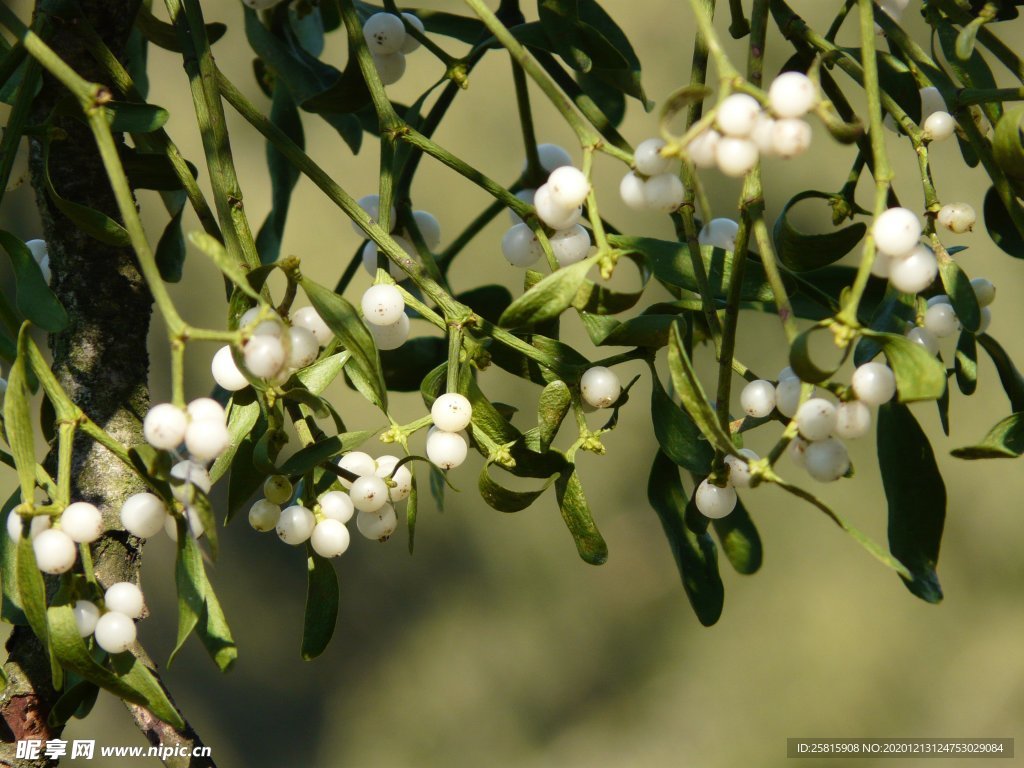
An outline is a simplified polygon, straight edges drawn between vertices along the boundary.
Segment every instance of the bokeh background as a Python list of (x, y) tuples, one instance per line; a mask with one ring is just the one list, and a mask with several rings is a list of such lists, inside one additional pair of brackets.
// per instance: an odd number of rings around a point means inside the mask
[[(298, 656), (305, 589), (304, 555), (236, 521), (222, 536), (222, 554), (210, 573), (241, 649), (236, 667), (221, 676), (194, 639), (164, 675), (174, 695), (223, 766), (517, 766), (782, 766), (788, 736), (1009, 737), (1024, 735), (1024, 616), (1020, 596), (1024, 580), (1024, 474), (1014, 461), (964, 462), (949, 457), (949, 449), (974, 442), (1010, 410), (991, 365), (983, 357), (976, 397), (952, 396), (952, 436), (942, 436), (934, 405), (914, 406), (933, 443), (950, 495), (939, 572), (947, 598), (938, 606), (924, 604), (819, 512), (770, 487), (743, 493), (765, 543), (765, 564), (756, 576), (739, 576), (722, 560), (727, 605), (718, 625), (703, 629), (694, 617), (644, 487), (655, 444), (647, 408), (649, 380), (641, 378), (603, 457), (582, 456), (581, 476), (610, 549), (608, 564), (595, 568), (580, 562), (550, 494), (521, 514), (503, 515), (484, 506), (474, 490), (478, 460), (458, 470), (443, 514), (424, 493), (413, 557), (402, 529), (384, 546), (358, 538), (337, 564), (343, 596), (335, 641), (320, 659), (305, 663)], [(492, 177), (511, 184), (523, 159), (507, 57), (493, 52), (477, 69), (435, 138)], [(685, 3), (605, 1), (639, 53), (649, 96), (659, 102), (688, 79), (693, 22)], [(319, 281), (332, 284), (360, 243), (347, 221), (307, 180), (296, 191), (283, 246)], [(944, 239), (971, 247), (957, 257), (971, 276), (989, 276), (1000, 288), (990, 332), (1023, 361), (1021, 289), (1024, 266), (997, 250), (980, 227), (974, 234)], [(839, 189), (854, 156), (816, 128), (813, 151), (795, 161), (768, 160), (764, 169), (770, 218), (801, 188)], [(886, 511), (871, 437), (852, 448), (857, 478), (816, 490), (862, 528), (884, 542)], [(440, 218), (446, 243), (489, 201), (480, 190), (427, 159), (414, 186), (414, 204)], [(139, 630), (154, 658), (166, 659), (174, 640), (173, 546), (161, 537), (147, 544), (143, 583), (152, 615)], [(306, 115), (307, 149), (354, 196), (375, 192), (377, 150), (370, 138), (355, 158), (325, 122)], [(202, 153), (180, 60), (155, 48), (151, 53), (151, 100), (172, 110), (168, 130), (186, 156), (201, 164)], [(192, 252), (173, 295), (190, 322), (212, 328), (226, 323), (220, 278), (200, 254)], [(517, 290), (522, 276), (503, 262), (498, 244), (507, 222), (501, 216), (460, 256), (451, 278), (457, 291), (495, 280)], [(232, 145), (254, 229), (270, 207), (263, 141), (228, 110)], [(207, 19), (227, 22), (230, 32), (214, 47), (218, 63), (255, 102), (269, 108), (253, 81), (239, 2), (209, 2)], [(786, 363), (783, 337), (776, 318), (743, 314), (737, 355), (770, 378)], [(594, 170), (603, 213), (625, 231), (669, 237), (668, 222), (658, 215), (626, 211), (617, 198), (622, 166), (601, 157)], [(967, 201), (979, 209), (987, 185), (983, 172), (965, 169), (954, 141), (933, 149), (936, 186), (943, 201)], [(118, 702), (103, 694), (89, 719), (69, 725), (67, 735), (110, 745), (145, 743)], [(411, 56), (406, 77), (388, 92), (407, 104), (443, 72), (440, 64), (422, 49)], [(494, 369), (480, 376), (488, 395), (532, 412), (538, 389)], [(912, 209), (922, 204), (910, 143), (889, 136), (900, 199)], [(0, 225), (27, 239), (40, 236), (30, 189), (7, 195)], [(385, 420), (340, 384), (331, 390), (351, 428), (379, 428)], [(156, 402), (170, 395), (164, 328), (153, 320), (151, 384)], [(716, 216), (734, 216), (739, 184), (710, 171), (704, 176)], [(572, 148), (573, 136), (534, 90), (538, 137)], [(211, 347), (194, 346), (188, 352), (188, 397), (209, 391)], [(622, 132), (634, 143), (656, 133), (656, 117), (632, 102)], [(145, 192), (139, 200), (154, 243), (166, 220), (157, 196)], [(839, 3), (804, 0), (792, 4), (822, 29)], [(413, 395), (395, 397), (395, 417), (404, 422), (422, 414), (422, 402)], [(776, 72), (789, 53), (775, 32), (769, 39), (766, 73)], [(567, 338), (592, 357), (600, 357), (574, 322), (566, 322)], [(777, 436), (777, 426), (751, 435), (749, 445), (763, 451)], [(335, 34), (324, 57), (341, 66), (344, 41)], [(824, 207), (801, 220), (808, 230), (828, 225)], [(1024, 25), (1000, 24), (1005, 40), (1020, 40)], [(927, 29), (909, 12), (906, 21), (925, 44)], [(851, 22), (838, 40), (855, 46), (857, 28)], [(429, 7), (463, 13), (465, 6), (450, 0)], [(357, 297), (370, 281), (362, 271), (350, 291)], [(730, 49), (742, 62), (743, 46), (730, 40), (719, 22)], [(785, 473), (813, 485), (798, 469), (783, 465)], [(711, 380), (710, 354), (704, 352), (701, 371)], [(623, 366), (624, 381), (642, 368)]]

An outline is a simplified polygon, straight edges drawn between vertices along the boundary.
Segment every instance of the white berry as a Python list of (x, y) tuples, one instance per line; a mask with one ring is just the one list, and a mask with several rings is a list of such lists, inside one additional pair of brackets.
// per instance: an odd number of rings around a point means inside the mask
[(446, 393), (436, 398), (431, 407), (431, 414), (434, 424), (441, 430), (449, 432), (457, 432), (468, 427), (472, 417), (472, 407), (470, 402), (464, 395), (457, 393)]
[(361, 476), (353, 482), (349, 494), (355, 508), (360, 511), (375, 511), (381, 508), (388, 500), (388, 488), (384, 481), (374, 474)]
[(324, 347), (328, 345), (333, 338), (333, 333), (317, 312), (313, 307), (303, 307), (293, 312), (291, 316), (293, 326), (305, 328), (313, 334), (320, 346)]
[(344, 524), (334, 519), (326, 519), (317, 523), (313, 530), (310, 540), (313, 550), (322, 557), (331, 558), (340, 556), (348, 549), (350, 542), (350, 534)]
[(760, 458), (757, 453), (749, 449), (743, 448), (738, 451), (740, 457), (729, 455), (725, 457), (724, 462), (729, 468), (729, 474), (728, 481), (730, 486), (738, 488), (745, 488), (750, 486), (751, 480), (751, 476), (749, 462), (756, 461)]
[(104, 602), (108, 611), (115, 611), (131, 618), (140, 618), (144, 610), (144, 598), (141, 590), (137, 585), (130, 582), (119, 582), (110, 586), (106, 591), (104, 597)]
[(670, 172), (672, 165), (672, 159), (661, 154), (661, 150), (667, 145), (661, 138), (650, 138), (637, 145), (634, 154), (634, 164), (637, 171), (646, 176), (654, 176)]
[(222, 424), (226, 422), (226, 413), (224, 407), (219, 403), (211, 398), (204, 397), (195, 399), (188, 404), (187, 409), (187, 413), (191, 421), (211, 421), (218, 422)]
[(806, 464), (806, 451), (810, 443), (797, 435), (789, 444), (787, 448), (787, 454), (796, 466), (803, 468)]
[(936, 111), (928, 116), (923, 123), (924, 138), (927, 140), (940, 141), (947, 139), (954, 134), (956, 127), (956, 121), (948, 112), (942, 111)]
[(938, 264), (934, 254), (929, 247), (920, 244), (908, 256), (894, 259), (890, 267), (889, 281), (892, 286), (901, 292), (914, 294), (923, 290), (933, 283), (938, 273)]
[(561, 166), (552, 171), (548, 178), (546, 186), (549, 188), (553, 204), (564, 208), (571, 209), (582, 205), (590, 190), (590, 182), (582, 171), (572, 166)]
[(391, 325), (398, 322), (405, 309), (405, 301), (399, 289), (393, 285), (387, 284), (378, 284), (370, 287), (364, 293), (361, 300), (361, 308), (368, 323), (380, 326)]
[(716, 124), (719, 131), (726, 136), (744, 138), (749, 135), (761, 110), (760, 104), (752, 96), (745, 94), (731, 94), (719, 104), (716, 116)]
[(727, 176), (739, 178), (743, 176), (756, 166), (759, 154), (756, 144), (746, 139), (730, 137), (723, 137), (717, 143), (715, 150), (716, 163), (720, 171)]
[[(372, 276), (376, 276), (379, 250), (376, 243), (368, 240), (361, 252), (361, 258), (364, 269)], [(403, 281), (407, 276), (400, 266), (385, 256), (384, 261), (389, 275), (396, 281)], [(393, 236), (393, 240), (411, 257), (415, 257), (416, 253), (413, 245), (401, 236)]]
[(412, 474), (408, 466), (404, 464), (395, 471), (395, 467), (399, 460), (397, 456), (385, 455), (377, 458), (376, 462), (377, 466), (375, 474), (379, 477), (395, 483), (393, 487), (389, 485), (389, 501), (396, 503), (408, 498), (412, 489)]
[(768, 95), (770, 108), (775, 115), (781, 118), (800, 118), (812, 109), (817, 101), (818, 94), (814, 84), (805, 74), (798, 72), (785, 72), (776, 77), (770, 86)]
[(979, 328), (975, 333), (978, 335), (985, 334), (990, 326), (992, 318), (991, 307), (982, 307), (980, 311), (980, 317)]
[(459, 432), (447, 432), (440, 430), (434, 430), (428, 434), (426, 445), (426, 453), (429, 460), (438, 467), (442, 469), (452, 469), (464, 463), (468, 453), (468, 447), (466, 439)]
[(975, 210), (972, 206), (965, 202), (958, 202), (945, 205), (940, 209), (936, 216), (938, 223), (955, 233), (961, 234), (972, 230), (977, 218)]
[(77, 600), (72, 609), (76, 626), (80, 636), (84, 638), (92, 634), (100, 617), (100, 612), (98, 607), (94, 603), (84, 600)]
[(541, 221), (552, 229), (559, 230), (567, 229), (578, 223), (582, 215), (582, 210), (581, 206), (569, 207), (556, 202), (548, 184), (544, 184), (535, 191), (534, 204), (537, 215)]
[(248, 522), (253, 529), (259, 532), (266, 532), (272, 530), (276, 527), (282, 512), (281, 507), (276, 503), (264, 498), (256, 501), (250, 508), (248, 515)]
[(387, 54), (394, 54), (400, 52), (406, 38), (405, 27), (400, 17), (390, 13), (375, 13), (367, 19), (363, 25), (363, 36), (371, 53), (376, 55)]
[(507, 262), (514, 267), (523, 268), (531, 267), (544, 253), (536, 235), (530, 227), (524, 223), (520, 222), (512, 226), (502, 238), (501, 247), (503, 255)]
[(225, 345), (216, 352), (211, 362), (211, 372), (215, 382), (224, 389), (232, 392), (241, 390), (249, 386), (249, 382), (235, 363), (232, 354), (231, 346)]
[(575, 224), (570, 228), (555, 232), (549, 239), (551, 248), (556, 260), (561, 267), (568, 266), (585, 258), (589, 252), (591, 245), (589, 232), (581, 224)]
[[(569, 153), (565, 149), (558, 145), (550, 143), (543, 143), (536, 146), (541, 168), (549, 173), (560, 167), (572, 165), (572, 159)], [(524, 161), (523, 169), (525, 172), (526, 166)]]
[(894, 260), (891, 256), (881, 251), (876, 250), (871, 268), (871, 275), (885, 279), (889, 278)]
[(748, 139), (753, 142), (757, 148), (761, 157), (772, 156), (775, 154), (774, 131), (776, 121), (765, 112), (760, 112)]
[(722, 135), (712, 129), (707, 129), (696, 136), (685, 148), (690, 161), (695, 167), (703, 169), (714, 167), (717, 163), (717, 147)]
[[(342, 456), (337, 463), (339, 467), (359, 477), (371, 475), (375, 474), (376, 468), (376, 462), (371, 456), (363, 452), (357, 451), (350, 451)], [(352, 487), (352, 482), (343, 477), (339, 477), (340, 482), (343, 487), (347, 489)]]
[(110, 611), (100, 616), (94, 629), (94, 637), (98, 646), (107, 653), (116, 654), (126, 651), (136, 639), (137, 630), (134, 621), (124, 614), (114, 611)]
[(356, 519), (357, 528), (362, 535), (368, 539), (382, 542), (387, 540), (394, 532), (397, 527), (397, 518), (393, 505), (387, 504), (379, 510), (375, 512), (360, 511)]
[(871, 231), (878, 249), (891, 256), (897, 258), (908, 256), (917, 246), (921, 236), (922, 228), (921, 223), (917, 215), (905, 208), (895, 207), (884, 211), (875, 221), (872, 226)]
[[(197, 538), (201, 537), (205, 531), (204, 527), (198, 513), (195, 508), (190, 506), (186, 508), (185, 515), (188, 525), (188, 531), (192, 537)], [(164, 528), (166, 534), (172, 541), (177, 542), (178, 538), (177, 519), (174, 515), (168, 514), (165, 519)]]
[(811, 398), (804, 402), (798, 409), (795, 418), (800, 435), (810, 441), (822, 440), (830, 436), (835, 428), (837, 415), (835, 405), (829, 401), (822, 398)]
[(307, 329), (301, 327), (293, 326), (288, 329), (289, 346), (287, 364), (287, 369), (298, 370), (304, 368), (312, 363), (317, 359), (319, 352), (319, 343), (313, 333)]
[(869, 431), (872, 419), (870, 409), (864, 402), (856, 400), (841, 403), (838, 407), (836, 417), (835, 435), (840, 438), (851, 439), (862, 437)]
[(776, 387), (768, 380), (756, 380), (746, 384), (740, 395), (741, 405), (747, 415), (756, 418), (762, 418), (768, 416), (774, 410), (776, 402)]
[(960, 324), (954, 308), (948, 303), (936, 303), (926, 309), (924, 317), (924, 327), (938, 338), (945, 338), (957, 334), (960, 330)]
[(440, 224), (436, 217), (427, 211), (423, 210), (414, 210), (412, 216), (423, 240), (427, 247), (432, 250), (438, 248), (441, 242), (441, 229)]
[(283, 475), (270, 475), (265, 480), (263, 486), (264, 497), (269, 501), (275, 504), (284, 504), (290, 500), (294, 491), (293, 486), (289, 479)]
[(171, 480), (176, 480), (181, 482), (171, 484), (172, 494), (176, 500), (184, 504), (189, 503), (191, 494), (189, 487), (194, 486), (204, 493), (209, 493), (212, 483), (209, 473), (202, 464), (192, 461), (182, 461), (174, 465), (170, 471)]
[(192, 421), (188, 426), (185, 437), (185, 443), (189, 453), (193, 458), (201, 462), (211, 461), (221, 455), (230, 443), (230, 435), (226, 425), (222, 422), (210, 420)]
[(300, 505), (293, 505), (283, 510), (276, 524), (276, 531), (279, 538), (286, 544), (294, 546), (304, 543), (310, 538), (316, 523), (313, 513), (308, 509)]
[(977, 278), (973, 278), (970, 282), (975, 294), (978, 303), (980, 307), (986, 307), (992, 304), (996, 297), (996, 288), (992, 282), (985, 278), (981, 277)]
[(163, 528), (167, 515), (167, 509), (163, 501), (153, 493), (143, 492), (128, 497), (123, 504), (120, 511), (120, 520), (125, 529), (131, 534), (140, 538), (149, 538), (155, 535)]
[(875, 406), (881, 405), (891, 400), (896, 393), (896, 381), (892, 370), (883, 363), (875, 362), (869, 362), (856, 367), (851, 379), (851, 388), (858, 399), (868, 405)]
[(647, 206), (647, 200), (645, 194), (645, 180), (634, 171), (630, 171), (624, 175), (620, 183), (619, 190), (620, 197), (625, 205), (632, 210), (644, 210)]
[(914, 326), (906, 335), (907, 339), (925, 349), (931, 356), (935, 356), (939, 350), (939, 343), (935, 336), (928, 330), (923, 327)]
[(774, 154), (784, 158), (791, 158), (804, 153), (810, 147), (812, 136), (811, 126), (802, 118), (786, 118), (775, 121), (772, 134), (772, 142)]
[(93, 504), (86, 502), (74, 502), (65, 508), (60, 518), (60, 527), (72, 540), (78, 543), (91, 543), (100, 537), (104, 531), (102, 516), (98, 508)]
[(32, 541), (37, 566), (42, 572), (50, 574), (58, 574), (66, 572), (72, 568), (77, 558), (77, 547), (74, 541), (65, 533), (60, 530), (51, 528), (40, 532)]
[[(929, 86), (920, 89), (919, 94), (922, 106), (922, 117), (926, 118), (932, 114), (941, 111), (946, 111), (946, 105), (940, 91), (935, 86)], [(887, 0), (891, 3), (894, 2), (901, 5), (905, 8), (909, 0)]]
[(684, 200), (685, 196), (685, 189), (681, 180), (673, 173), (666, 173), (654, 176), (647, 180), (644, 186), (644, 196), (647, 207), (665, 213), (671, 213), (677, 210)]
[(170, 403), (164, 403), (152, 407), (147, 413), (143, 423), (143, 430), (146, 441), (155, 448), (169, 450), (173, 450), (183, 441), (188, 424), (188, 419), (185, 411)]
[[(357, 203), (374, 223), (379, 223), (380, 213), (380, 198), (378, 194), (370, 194), (359, 199)], [(397, 216), (396, 210), (393, 205), (390, 209), (390, 228), (393, 229), (395, 225)], [(365, 233), (353, 221), (351, 225), (355, 233), (360, 237), (365, 237)]]
[(776, 398), (776, 407), (780, 413), (786, 418), (790, 418), (794, 417), (797, 411), (801, 394), (802, 384), (800, 379), (794, 377), (780, 380), (776, 387), (775, 400)]
[(320, 506), (320, 510), (324, 517), (335, 520), (343, 524), (348, 522), (352, 517), (354, 513), (354, 506), (349, 495), (340, 491), (329, 491), (319, 497), (318, 502)]
[(808, 444), (804, 452), (804, 466), (811, 477), (821, 482), (830, 482), (840, 479), (849, 469), (850, 464), (846, 447), (841, 441), (835, 438), (830, 438)]
[[(406, 35), (399, 52), (406, 54), (410, 53), (418, 49), (421, 44), (419, 40), (414, 37), (406, 31)], [(407, 12), (402, 12), (401, 15), (408, 24), (413, 27), (422, 34), (425, 34), (425, 27), (423, 23), (415, 14)]]
[(601, 366), (595, 366), (588, 369), (581, 378), (580, 387), (583, 400), (589, 405), (595, 408), (606, 408), (611, 406), (619, 399), (621, 392), (621, 384), (617, 375), (611, 369)]
[[(519, 191), (515, 193), (515, 197), (524, 203), (530, 206), (534, 206), (536, 190), (531, 188), (527, 188)], [(519, 214), (510, 208), (508, 211), (510, 222), (513, 225), (520, 223), (523, 221)]]
[(727, 218), (717, 218), (709, 221), (702, 227), (698, 235), (698, 243), (703, 246), (710, 246), (729, 251), (735, 250), (735, 242), (739, 227), (738, 222)]
[(253, 375), (259, 378), (270, 379), (278, 375), (284, 367), (287, 359), (285, 346), (280, 339), (274, 336), (261, 334), (252, 336), (245, 345), (243, 353), (246, 368)]
[(731, 486), (722, 487), (711, 484), (706, 478), (697, 488), (694, 500), (699, 512), (708, 518), (717, 519), (725, 517), (733, 511), (737, 502), (736, 492)]
[(383, 351), (393, 350), (402, 346), (408, 338), (410, 330), (410, 322), (408, 317), (404, 312), (396, 323), (384, 326), (372, 325), (368, 326), (377, 348)]

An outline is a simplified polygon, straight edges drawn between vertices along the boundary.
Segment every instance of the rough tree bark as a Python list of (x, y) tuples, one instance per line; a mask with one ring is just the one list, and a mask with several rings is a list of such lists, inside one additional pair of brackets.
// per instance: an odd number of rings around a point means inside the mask
[[(32, 180), (50, 254), (54, 290), (71, 317), (68, 329), (49, 338), (54, 370), (63, 387), (91, 418), (124, 444), (141, 442), (141, 419), (149, 406), (147, 337), (152, 307), (151, 297), (131, 249), (105, 245), (87, 236), (57, 210), (43, 188), (40, 147), (35, 141), (32, 152)], [(72, 499), (91, 501), (102, 510), (107, 528), (114, 529), (93, 546), (96, 575), (104, 586), (119, 581), (139, 581), (140, 541), (120, 530), (119, 511), (123, 499), (142, 488), (129, 471), (104, 449), (81, 434), (74, 445)], [(17, 740), (58, 738), (61, 730), (48, 727), (47, 717), (57, 697), (50, 677), (47, 656), (30, 628), (15, 627), (6, 646), (9, 654), (4, 667), (9, 683), (0, 697), (0, 765), (22, 768), (53, 765), (54, 761), (16, 759), (15, 750)], [(58, 122), (68, 139), (54, 142), (50, 154), (50, 177), (60, 196), (121, 219), (92, 136), (84, 121), (62, 117)], [(115, 54), (121, 57), (141, 0), (78, 0), (83, 16)], [(72, 68), (93, 82), (109, 80), (81, 43), (73, 19), (50, 16), (49, 44)], [(140, 707), (128, 705), (133, 718), (152, 744), (202, 745), (193, 729), (177, 732)], [(47, 74), (33, 106), (32, 124), (42, 123), (67, 91)], [(210, 759), (170, 758), (170, 766), (212, 766)], [(151, 665), (141, 646), (133, 651)]]

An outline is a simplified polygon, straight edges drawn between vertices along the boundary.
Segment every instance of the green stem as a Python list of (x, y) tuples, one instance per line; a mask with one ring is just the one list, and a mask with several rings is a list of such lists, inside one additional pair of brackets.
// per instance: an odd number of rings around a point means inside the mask
[(734, 80), (739, 78), (739, 72), (732, 64), (719, 39), (714, 27), (713, 20), (714, 3), (707, 0), (689, 0), (690, 6), (696, 19), (698, 32), (709, 54), (714, 60), (722, 79)]
[(754, 235), (765, 271), (787, 339), (791, 344), (799, 333), (794, 312), (780, 270), (774, 246), (764, 215), (764, 201), (757, 201), (750, 204), (748, 208)]

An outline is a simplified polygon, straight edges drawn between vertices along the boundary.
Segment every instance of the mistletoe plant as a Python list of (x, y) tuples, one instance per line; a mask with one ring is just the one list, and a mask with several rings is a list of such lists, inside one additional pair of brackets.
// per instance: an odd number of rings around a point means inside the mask
[[(811, 28), (785, 0), (730, 1), (731, 35), (749, 42), (744, 66), (732, 62), (713, 24), (714, 0), (689, 0), (696, 31), (691, 80), (664, 101), (653, 134), (633, 147), (618, 131), (629, 98), (650, 110), (637, 55), (623, 31), (596, 0), (539, 0), (533, 21), (516, 0), (466, 0), (467, 15), (341, 0), (248, 0), (232, 10), (253, 50), (255, 78), (271, 104), (267, 115), (218, 69), (212, 50), (226, 27), (205, 22), (199, 0), (165, 0), (168, 23), (146, 3), (40, 0), (29, 25), (1, 6), (0, 93), (10, 106), (0, 151), (2, 190), (27, 142), (47, 239), (26, 242), (0, 231), (15, 276), (16, 304), (0, 303), (0, 354), (10, 366), (1, 426), (19, 482), (4, 507), (3, 618), (14, 625), (3, 708), (16, 737), (32, 730), (10, 714), (16, 696), (29, 696), (40, 713), (34, 732), (57, 734), (71, 716), (85, 716), (101, 687), (126, 701), (152, 739), (195, 740), (134, 635), (146, 605), (136, 582), (142, 541), (165, 532), (177, 542), (178, 648), (195, 633), (222, 670), (232, 666), (237, 649), (203, 563), (217, 557), (220, 528), (246, 509), (250, 525), (302, 550), (310, 585), (301, 654), (315, 658), (332, 638), (340, 596), (333, 563), (350, 546), (349, 522), (368, 539), (387, 541), (403, 519), (411, 552), (423, 482), (441, 505), (445, 487), (473, 449), (485, 459), (478, 481), (481, 502), (504, 513), (554, 501), (582, 560), (602, 564), (609, 555), (576, 468), (618, 424), (634, 381), (622, 385), (616, 366), (641, 360), (650, 372), (650, 419), (658, 442), (647, 489), (699, 621), (713, 625), (724, 606), (716, 549), (742, 574), (758, 570), (762, 546), (751, 513), (760, 485), (775, 485), (830, 517), (925, 601), (942, 599), (936, 568), (947, 499), (931, 446), (908, 403), (933, 400), (947, 435), (952, 390), (975, 394), (979, 345), (996, 365), (1012, 411), (976, 445), (953, 451), (963, 459), (1014, 457), (1024, 450), (1024, 380), (988, 329), (996, 287), (982, 276), (968, 277), (941, 234), (970, 232), (977, 220), (971, 204), (944, 198), (932, 180), (930, 148), (955, 136), (967, 167), (979, 166), (993, 184), (983, 204), (984, 224), (998, 249), (1024, 258), (1024, 110), (1004, 108), (1024, 87), (998, 87), (993, 65), (1024, 84), (1024, 61), (996, 34), (997, 22), (1017, 16), (1017, 1), (929, 0), (916, 5), (932, 33), (922, 44), (900, 26), (906, 1), (845, 0), (826, 31)], [(140, 295), (142, 346), (151, 296), (170, 344), (171, 401), (148, 406), (144, 361), (108, 359), (102, 375), (142, 382), (109, 413), (98, 412), (98, 379), (84, 384), (67, 357), (87, 342), (73, 330), (104, 319), (82, 292), (101, 290), (105, 272), (73, 275), (77, 254), (88, 247)], [(499, 182), (431, 138), (482, 58), (507, 53), (525, 160), (519, 177)], [(312, 181), (366, 239), (332, 287), (309, 279), (299, 256), (281, 254), (291, 195), (300, 175)], [(856, 482), (844, 441), (865, 438), (873, 424), (889, 515), (886, 549), (809, 491), (819, 482)], [(835, 191), (801, 191), (768, 222), (762, 171), (811, 150), (811, 120), (823, 125), (822, 141), (851, 145), (852, 166)], [(146, 50), (150, 44), (181, 53), (206, 156), (185, 160), (164, 128), (169, 114), (147, 100)], [(438, 162), (494, 198), (447, 246), (436, 216), (415, 207), (409, 191), (423, 162)], [(372, 137), (380, 159), (377, 193), (356, 200), (304, 148), (303, 123), (323, 117), (354, 154)], [(239, 185), (224, 113), (230, 107), (266, 139), (272, 209), (254, 236)], [(165, 284), (179, 281), (188, 248), (216, 264), (227, 286), (223, 327), (198, 328), (180, 314)], [(619, 195), (628, 208), (657, 210), (671, 217), (676, 239), (649, 238), (601, 215), (607, 191), (590, 183), (595, 162), (621, 163)], [(776, 315), (788, 341), (776, 371), (755, 372), (735, 355), (738, 325), (757, 313)], [(448, 273), (471, 246), (521, 271), (521, 292), (490, 284), (453, 294)], [(323, 392), (341, 376), (388, 420), (383, 431), (353, 431)], [(211, 362), (211, 396), (185, 401), (184, 357), (190, 343), (220, 343)], [(536, 389), (537, 413), (518, 413), (486, 395), (495, 380), (511, 376)], [(410, 105), (394, 103), (386, 90), (409, 66), (438, 72), (438, 80)], [(159, 190), (170, 219), (154, 246), (143, 229), (133, 192)], [(571, 150), (536, 141), (532, 111), (557, 111), (579, 141)], [(705, 190), (722, 175), (743, 179), (733, 216), (714, 216)], [(388, 412), (389, 393), (419, 390), (425, 406), (421, 419), (399, 424)], [(792, 224), (794, 207), (830, 206), (833, 229), (810, 235)], [(764, 82), (765, 46), (773, 23), (792, 53), (780, 73)], [(889, 151), (912, 153), (921, 173), (895, 186)], [(77, 189), (67, 170), (72, 160), (101, 173), (100, 191)], [(560, 324), (579, 320), (594, 346), (581, 351), (560, 340)], [(323, 56), (325, 35), (346, 35), (348, 60), (340, 68)], [(775, 435), (765, 457), (742, 446), (753, 429)], [(490, 221), (507, 213), (512, 223), (499, 244), (480, 235)], [(628, 293), (607, 282), (627, 261), (640, 286)], [(99, 462), (117, 482), (89, 485), (78, 472)], [(374, 283), (358, 298), (346, 294), (361, 265)], [(702, 381), (694, 364), (700, 357), (718, 364), (716, 381)], [(52, 363), (36, 343), (35, 327), (51, 335)], [(506, 475), (535, 480), (534, 490), (509, 490)], [(857, 200), (858, 181), (873, 180), (873, 200)], [(226, 507), (210, 503), (216, 483), (227, 484)], [(543, 107), (529, 102), (528, 80), (545, 96)], [(181, 232), (189, 208), (203, 231)], [(850, 93), (866, 98), (866, 114), (855, 115)], [(283, 274), (284, 292), (274, 296), (267, 278)], [(393, 444), (392, 455), (374, 455), (373, 441)], [(847, 26), (858, 47), (835, 42)], [(38, 429), (48, 443), (45, 459), (34, 440)], [(208, 176), (212, 203), (195, 179)], [(922, 194), (923, 208), (899, 202)], [(431, 325), (444, 335), (416, 335)]]

